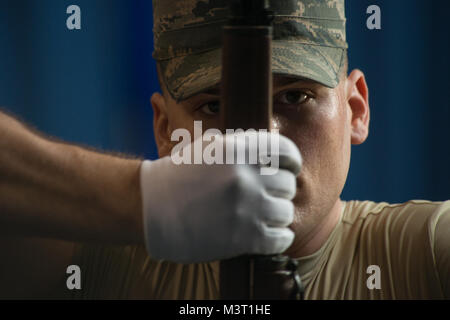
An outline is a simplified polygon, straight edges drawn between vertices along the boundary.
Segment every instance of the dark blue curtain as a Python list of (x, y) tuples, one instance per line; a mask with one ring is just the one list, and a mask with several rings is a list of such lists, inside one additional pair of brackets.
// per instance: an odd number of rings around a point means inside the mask
[[(151, 57), (152, 49), (152, 23), (151, 1), (78, 0), (74, 1), (52, 0), (0, 0), (0, 105), (46, 133), (69, 141), (88, 145), (105, 150), (136, 154), (151, 158), (156, 158), (155, 145), (152, 132), (152, 114), (149, 100), (152, 93), (158, 89), (155, 65)], [(66, 28), (66, 7), (76, 3), (81, 9), (81, 30), (71, 31)]]
[[(350, 67), (359, 68), (365, 72), (370, 90), (370, 100), (372, 119), (369, 139), (364, 145), (353, 148), (353, 153), (350, 173), (344, 193), (345, 199), (367, 199), (379, 201), (402, 202), (413, 198), (418, 199), (443, 200), (450, 199), (450, 79), (450, 29), (447, 16), (450, 11), (450, 2), (443, 0), (389, 0), (381, 1), (351, 0), (346, 3)], [(366, 28), (366, 7), (375, 3), (381, 8), (382, 22), (382, 30), (372, 31)]]
[[(91, 146), (104, 150), (133, 154), (153, 159), (157, 157), (152, 131), (152, 115), (149, 98), (158, 87), (154, 63), (152, 59), (152, 13), (150, 0), (39, 0), (0, 0), (0, 106), (42, 131), (67, 141)], [(346, 4), (350, 68), (359, 68), (365, 72), (369, 86), (372, 116), (370, 137), (364, 145), (353, 148), (351, 169), (343, 197), (349, 199), (401, 202), (411, 199), (445, 200), (450, 198), (450, 97), (449, 63), (450, 49), (450, 30), (447, 17), (450, 10), (450, 2), (443, 0), (386, 0), (382, 1), (348, 0)], [(66, 28), (66, 8), (72, 4), (79, 5), (82, 15), (82, 30), (70, 31)], [(381, 8), (382, 30), (366, 29), (366, 8), (374, 3)]]

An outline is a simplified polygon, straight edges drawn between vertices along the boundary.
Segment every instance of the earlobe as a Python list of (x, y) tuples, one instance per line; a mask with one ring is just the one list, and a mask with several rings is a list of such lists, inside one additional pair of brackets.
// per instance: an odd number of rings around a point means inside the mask
[(154, 115), (153, 116), (154, 134), (156, 142), (158, 149), (159, 156), (163, 157), (169, 154), (171, 149), (169, 128), (169, 124), (167, 111), (167, 107), (165, 99), (160, 93), (154, 93), (151, 98), (151, 103), (153, 110)]
[(351, 120), (351, 143), (356, 145), (361, 144), (367, 139), (369, 131), (370, 116), (369, 99), (369, 93), (367, 84), (363, 73), (359, 70), (353, 70), (347, 79), (346, 85), (347, 101), (352, 113)]

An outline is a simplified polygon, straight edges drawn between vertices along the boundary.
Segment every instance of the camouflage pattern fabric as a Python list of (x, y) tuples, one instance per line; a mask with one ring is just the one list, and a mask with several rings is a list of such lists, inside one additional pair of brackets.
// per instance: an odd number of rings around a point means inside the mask
[[(154, 38), (155, 50), (153, 56), (160, 66), (162, 79), (173, 98), (179, 101), (190, 97), (219, 83), (221, 76), (221, 52), (222, 28), (227, 22), (229, 14), (227, 0), (153, 0), (154, 20)], [(273, 35), (274, 33), (272, 67), (273, 74), (309, 79), (331, 88), (337, 86), (347, 47), (345, 27), (345, 9), (344, 0), (271, 0), (271, 10), (275, 13)]]

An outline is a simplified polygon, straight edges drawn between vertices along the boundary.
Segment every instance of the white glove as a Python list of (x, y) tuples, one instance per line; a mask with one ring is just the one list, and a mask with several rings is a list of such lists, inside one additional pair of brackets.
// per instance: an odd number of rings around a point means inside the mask
[[(292, 201), (296, 192), (296, 177), (300, 171), (302, 161), (300, 153), (294, 143), (285, 137), (279, 135), (279, 152), (280, 170), (274, 175), (266, 176), (260, 175), (259, 165), (222, 165), (218, 164), (208, 165), (175, 165), (169, 156), (155, 161), (144, 161), (141, 168), (141, 187), (143, 202), (143, 213), (146, 247), (150, 256), (155, 259), (184, 263), (208, 262), (248, 254), (278, 254), (286, 250), (293, 242), (294, 234), (288, 227), (294, 220), (294, 207)], [(244, 139), (229, 139), (238, 135), (228, 135), (219, 139), (226, 139), (227, 147), (231, 143), (247, 148)], [(271, 156), (275, 155), (272, 150)]]

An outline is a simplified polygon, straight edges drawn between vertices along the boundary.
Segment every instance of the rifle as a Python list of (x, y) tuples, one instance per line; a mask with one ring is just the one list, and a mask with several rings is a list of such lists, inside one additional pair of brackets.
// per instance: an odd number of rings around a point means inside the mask
[[(221, 121), (222, 129), (271, 129), (271, 124), (273, 100), (272, 93), (272, 71), (271, 67), (272, 45), (272, 13), (268, 10), (269, 6), (268, 0), (231, 0), (230, 5), (231, 17), (223, 32), (222, 72), (221, 91)], [(289, 299), (298, 300), (302, 298), (302, 287), (300, 278), (297, 272), (297, 263), (288, 257), (280, 255), (266, 256), (251, 255), (220, 261), (220, 293), (221, 299), (232, 300)]]

